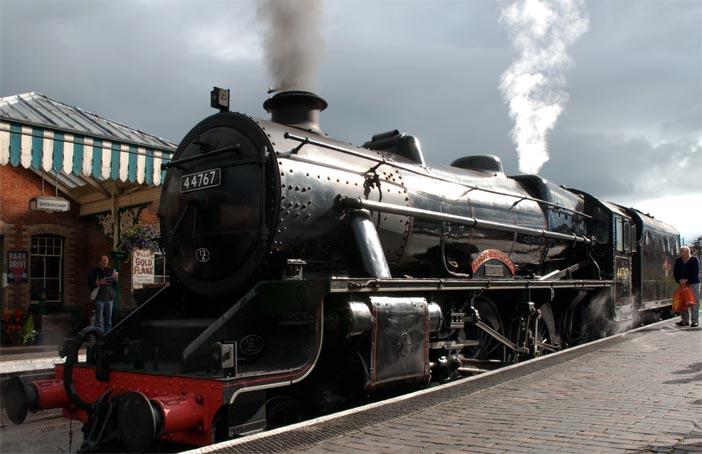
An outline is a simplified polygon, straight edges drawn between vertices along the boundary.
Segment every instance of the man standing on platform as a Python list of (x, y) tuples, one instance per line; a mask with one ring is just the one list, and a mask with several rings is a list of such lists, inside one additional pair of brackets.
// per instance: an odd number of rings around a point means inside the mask
[(686, 246), (682, 246), (679, 251), (679, 255), (674, 265), (674, 278), (681, 286), (686, 285), (691, 289), (695, 300), (695, 305), (690, 308), (691, 316), (691, 320), (689, 320), (688, 309), (685, 309), (681, 314), (682, 320), (676, 323), (677, 326), (688, 326), (695, 327), (699, 326), (700, 290), (700, 263), (697, 257), (691, 255), (690, 248)]
[(109, 263), (109, 259), (107, 255), (102, 255), (96, 267), (88, 274), (88, 285), (92, 293), (97, 289), (95, 297), (95, 317), (94, 326), (100, 328), (105, 333), (109, 332), (112, 327), (112, 319), (113, 301), (115, 296), (118, 277), (118, 272), (108, 267)]

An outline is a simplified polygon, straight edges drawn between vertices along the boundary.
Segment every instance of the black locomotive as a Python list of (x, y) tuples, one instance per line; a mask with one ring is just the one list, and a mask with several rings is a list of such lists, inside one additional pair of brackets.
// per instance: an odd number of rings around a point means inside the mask
[[(487, 155), (462, 157), (449, 166), (428, 166), (417, 138), (394, 131), (378, 134), (360, 148), (329, 138), (320, 129), (319, 114), (328, 104), (309, 92), (281, 92), (263, 103), (273, 119), (267, 121), (224, 110), (202, 121), (185, 136), (167, 169), (159, 211), (163, 247), (173, 274), (172, 283), (136, 310), (105, 335), (90, 327), (66, 342), (66, 366), (56, 366), (56, 380), (25, 383), (15, 378), (10, 384), (6, 404), (11, 420), (21, 423), (28, 410), (63, 407), (65, 416), (85, 422), (83, 452), (106, 450), (144, 451), (159, 439), (203, 445), (285, 424), (312, 414), (321, 414), (388, 393), (453, 379), (501, 364), (538, 356), (606, 334), (619, 326), (669, 311), (672, 280), (668, 273), (680, 243), (677, 230), (649, 216), (555, 184), (535, 175), (505, 176), (499, 158)], [(78, 347), (95, 336), (88, 363), (76, 362)]]

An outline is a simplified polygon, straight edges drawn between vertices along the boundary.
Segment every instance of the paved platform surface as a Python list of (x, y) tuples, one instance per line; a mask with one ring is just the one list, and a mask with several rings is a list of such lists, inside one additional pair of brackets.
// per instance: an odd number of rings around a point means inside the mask
[[(0, 347), (0, 375), (31, 371), (53, 369), (54, 365), (58, 363), (64, 363), (66, 359), (59, 356), (59, 345), (45, 345), (43, 346)], [(85, 347), (79, 354), (79, 361), (85, 361)]]
[(674, 320), (667, 320), (632, 332), (455, 383), (451, 386), (427, 391), (285, 428), (195, 450), (191, 453), (417, 453), (649, 453), (702, 453), (702, 328), (674, 328)]

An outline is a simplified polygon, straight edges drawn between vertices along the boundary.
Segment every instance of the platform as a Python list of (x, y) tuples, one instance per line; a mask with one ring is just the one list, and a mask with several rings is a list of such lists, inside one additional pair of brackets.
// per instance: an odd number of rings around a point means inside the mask
[[(59, 357), (59, 346), (58, 345), (21, 346), (13, 347), (0, 346), (0, 376), (7, 374), (53, 369), (55, 364), (64, 363), (66, 359)], [(85, 361), (85, 348), (83, 348), (79, 355), (79, 361)]]
[(702, 328), (675, 328), (673, 319), (662, 322), (575, 348), (443, 386), (287, 427), (191, 451), (187, 453), (295, 453), (299, 454), (346, 453), (586, 453), (702, 453)]

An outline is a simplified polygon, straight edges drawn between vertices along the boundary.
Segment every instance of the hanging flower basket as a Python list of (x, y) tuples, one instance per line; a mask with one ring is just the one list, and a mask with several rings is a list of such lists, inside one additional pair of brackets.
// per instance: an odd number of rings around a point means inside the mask
[(161, 252), (159, 237), (160, 239), (160, 233), (157, 225), (153, 224), (139, 223), (121, 233), (121, 239), (119, 249), (127, 254), (126, 262), (130, 259), (132, 250), (139, 249), (149, 250), (155, 252)]

